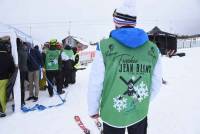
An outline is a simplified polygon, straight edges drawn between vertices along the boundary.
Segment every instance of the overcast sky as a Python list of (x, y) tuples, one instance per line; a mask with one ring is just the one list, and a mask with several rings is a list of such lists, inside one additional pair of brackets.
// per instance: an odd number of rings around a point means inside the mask
[[(112, 16), (113, 11), (121, 4), (122, 0), (54, 0), (0, 0), (0, 22), (12, 25), (31, 35), (36, 39), (40, 41), (46, 41), (52, 38), (57, 38), (60, 40), (67, 36), (70, 30), (70, 34), (76, 36), (81, 37), (88, 41), (97, 41), (106, 36), (108, 37), (109, 31), (113, 29)], [(159, 26), (163, 30), (169, 32), (180, 34), (195, 34), (200, 33), (200, 0), (138, 0), (137, 3), (138, 23), (137, 27), (143, 28), (146, 32), (150, 30), (155, 26)]]

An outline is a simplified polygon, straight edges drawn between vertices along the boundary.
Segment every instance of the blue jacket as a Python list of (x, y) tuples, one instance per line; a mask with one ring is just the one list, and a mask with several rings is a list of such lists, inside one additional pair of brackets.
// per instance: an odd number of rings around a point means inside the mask
[(28, 55), (28, 59), (27, 63), (28, 67), (28, 71), (32, 72), (41, 69), (39, 68), (43, 66), (43, 63), (42, 56), (38, 49), (34, 48), (32, 50), (31, 48)]

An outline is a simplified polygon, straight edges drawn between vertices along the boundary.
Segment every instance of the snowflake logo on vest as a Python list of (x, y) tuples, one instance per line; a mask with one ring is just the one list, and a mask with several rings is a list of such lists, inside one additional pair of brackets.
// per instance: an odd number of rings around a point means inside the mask
[(115, 98), (113, 98), (114, 103), (113, 107), (119, 112), (120, 112), (125, 109), (127, 108), (127, 99), (125, 98), (119, 99), (121, 96), (120, 95)]
[[(139, 76), (136, 80), (134, 76), (128, 81), (126, 81), (121, 75), (120, 78), (127, 86), (127, 87), (126, 91), (121, 95), (116, 96), (118, 97), (113, 98), (113, 107), (119, 112), (124, 111), (122, 110), (130, 109), (129, 106), (135, 106), (135, 103), (142, 102), (145, 98), (149, 96), (148, 89), (147, 85), (142, 81), (137, 85), (134, 85), (143, 77)], [(130, 98), (128, 102), (127, 96), (128, 97), (132, 97), (131, 101), (130, 102)], [(132, 103), (134, 104), (131, 104)]]
[(134, 86), (134, 87), (139, 96), (138, 98), (135, 96), (133, 96), (134, 99), (138, 99), (139, 102), (143, 102), (141, 101), (143, 100), (147, 97), (149, 96), (148, 89), (146, 85), (145, 85), (143, 81), (139, 84), (140, 85)]
[(51, 61), (47, 64), (50, 66), (52, 66), (58, 64), (58, 60), (56, 59), (52, 59), (54, 60), (49, 60)]

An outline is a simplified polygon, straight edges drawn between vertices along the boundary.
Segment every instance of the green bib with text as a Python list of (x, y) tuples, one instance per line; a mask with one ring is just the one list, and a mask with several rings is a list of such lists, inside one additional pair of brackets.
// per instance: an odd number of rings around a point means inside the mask
[(45, 59), (46, 63), (45, 61), (46, 70), (58, 70), (59, 69), (59, 65), (58, 61), (60, 54), (60, 50), (47, 50), (46, 57), (46, 61)]
[(126, 47), (122, 45), (115, 40), (111, 38), (100, 41), (100, 48), (103, 56), (105, 67), (105, 74), (103, 86), (103, 91), (101, 101), (100, 114), (103, 121), (108, 124), (115, 127), (126, 127), (134, 124), (143, 119), (147, 116), (149, 104), (151, 83), (153, 70), (158, 58), (158, 50), (156, 45), (149, 41), (144, 44), (144, 45), (137, 48), (132, 48)]

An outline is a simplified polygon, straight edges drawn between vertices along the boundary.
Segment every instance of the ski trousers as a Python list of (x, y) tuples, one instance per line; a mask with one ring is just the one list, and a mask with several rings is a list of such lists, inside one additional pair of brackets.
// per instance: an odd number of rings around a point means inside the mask
[[(28, 73), (29, 87), (29, 95), (30, 97), (34, 96), (38, 97), (39, 91), (39, 70), (35, 70), (37, 71), (29, 72)], [(34, 91), (35, 88), (35, 94), (34, 94), (33, 90)]]
[[(57, 89), (57, 93), (61, 93), (62, 92), (63, 84), (62, 75), (61, 71), (58, 70), (52, 71), (47, 70), (46, 73), (46, 74), (48, 81), (48, 91), (50, 96), (54, 95), (53, 94), (53, 87), (51, 86), (56, 85)], [(55, 79), (55, 83), (54, 81)]]
[[(145, 118), (141, 121), (131, 126), (127, 127), (128, 134), (147, 134), (147, 117)], [(125, 134), (125, 132), (126, 128), (118, 128), (112, 127), (108, 125), (105, 123), (103, 123), (103, 134)]]

